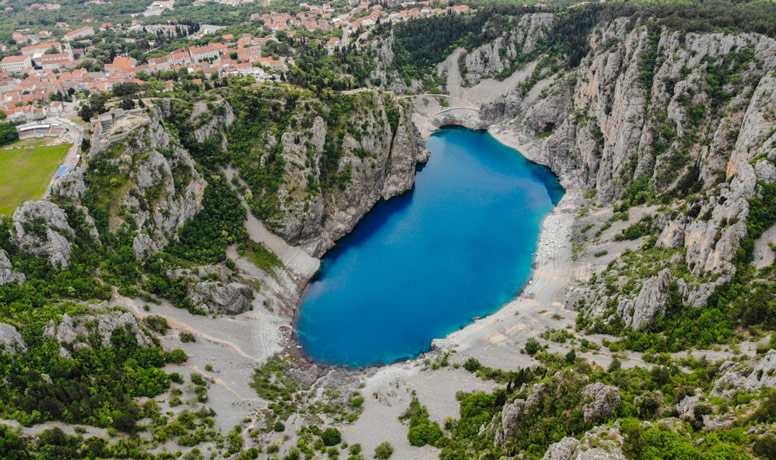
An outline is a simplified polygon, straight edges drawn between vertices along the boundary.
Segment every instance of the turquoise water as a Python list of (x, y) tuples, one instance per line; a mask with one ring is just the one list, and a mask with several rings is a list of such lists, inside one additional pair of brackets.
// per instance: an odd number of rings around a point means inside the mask
[(324, 257), (320, 272), (306, 290), (297, 322), (297, 336), (307, 355), (319, 361), (354, 367), (385, 363), (413, 357), (430, 349), (431, 342), (472, 322), (475, 317), (488, 315), (516, 296), (529, 278), (541, 222), (563, 195), (563, 190), (548, 168), (532, 163), (485, 132), (446, 127), (433, 135), (427, 143), (432, 155), (427, 165), (418, 171), (414, 190), (400, 197), (378, 203), (353, 231)]

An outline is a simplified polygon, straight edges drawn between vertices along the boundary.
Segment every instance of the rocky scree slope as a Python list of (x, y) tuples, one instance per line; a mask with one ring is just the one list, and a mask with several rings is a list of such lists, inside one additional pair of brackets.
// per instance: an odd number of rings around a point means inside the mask
[(503, 79), (511, 75), (520, 65), (529, 62), (537, 53), (541, 42), (546, 41), (548, 35), (557, 22), (557, 15), (550, 13), (538, 13), (519, 16), (496, 16), (488, 25), (486, 30), (498, 29), (503, 31), (496, 38), (460, 55), (458, 63), (463, 86), (474, 86), (486, 78)]

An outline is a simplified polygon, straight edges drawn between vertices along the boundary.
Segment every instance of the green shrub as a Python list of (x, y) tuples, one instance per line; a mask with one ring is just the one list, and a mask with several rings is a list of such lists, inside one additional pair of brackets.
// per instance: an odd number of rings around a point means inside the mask
[(341, 434), (336, 428), (328, 428), (321, 433), (321, 439), (325, 446), (334, 446), (338, 444), (342, 441)]
[(541, 344), (534, 338), (529, 338), (525, 346), (525, 353), (531, 356), (534, 356), (537, 352), (541, 350), (542, 348)]
[(393, 449), (392, 445), (388, 442), (383, 442), (376, 447), (374, 457), (379, 460), (386, 460), (390, 458), (393, 453)]

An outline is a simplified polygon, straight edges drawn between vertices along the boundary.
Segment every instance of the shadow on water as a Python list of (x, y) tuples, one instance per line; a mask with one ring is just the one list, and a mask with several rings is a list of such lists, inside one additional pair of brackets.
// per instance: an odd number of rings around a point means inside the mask
[(412, 203), (414, 192), (414, 188), (399, 196), (386, 200), (381, 198), (378, 202), (358, 223), (353, 231), (341, 239), (326, 255), (322, 260), (320, 267), (311, 280), (311, 283), (320, 280), (326, 273), (329, 267), (334, 264), (337, 260), (345, 251), (360, 247), (364, 244), (388, 221), (395, 215), (406, 211)]

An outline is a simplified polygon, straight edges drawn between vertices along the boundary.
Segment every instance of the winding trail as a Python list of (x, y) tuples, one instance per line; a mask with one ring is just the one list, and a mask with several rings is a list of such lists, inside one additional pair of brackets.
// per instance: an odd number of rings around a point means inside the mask
[[(213, 343), (225, 346), (231, 349), (242, 357), (260, 363), (264, 361), (259, 358), (251, 355), (242, 350), (238, 345), (231, 341), (212, 336), (177, 320), (167, 315), (160, 314), (155, 315), (163, 317), (174, 330), (181, 330), (202, 338)], [(114, 292), (113, 299), (124, 306), (130, 309), (135, 316), (142, 319), (150, 315), (137, 305), (134, 300)]]

